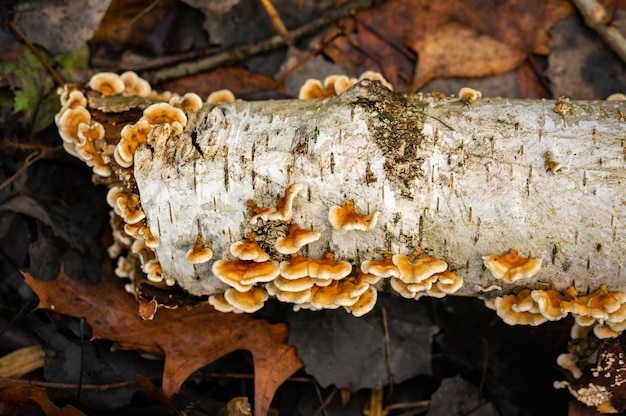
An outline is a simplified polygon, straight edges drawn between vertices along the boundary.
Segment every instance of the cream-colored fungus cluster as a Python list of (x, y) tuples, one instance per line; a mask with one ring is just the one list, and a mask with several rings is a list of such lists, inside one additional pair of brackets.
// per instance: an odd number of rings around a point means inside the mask
[(360, 81), (365, 79), (370, 80), (379, 81), (389, 90), (393, 91), (393, 86), (380, 73), (372, 71), (366, 71), (358, 78), (350, 78), (344, 75), (331, 75), (325, 78), (323, 83), (316, 79), (311, 79), (307, 80), (300, 89), (298, 98), (303, 99), (310, 99), (330, 97), (341, 94)]
[(581, 296), (573, 287), (569, 287), (564, 295), (555, 290), (523, 290), (517, 294), (498, 297), (495, 301), (495, 308), (498, 315), (508, 324), (538, 325), (547, 321), (553, 321), (561, 319), (570, 314), (574, 317), (575, 323), (572, 329), (572, 338), (584, 337), (591, 331), (600, 339), (617, 337), (626, 327), (626, 293), (618, 291), (609, 292), (603, 284), (598, 290)]
[[(280, 301), (294, 304), (294, 309), (334, 309), (342, 307), (356, 316), (360, 316), (372, 310), (377, 300), (377, 291), (374, 286), (381, 278), (363, 272), (346, 261), (336, 261), (331, 253), (326, 253), (322, 258), (314, 259), (298, 253), (307, 246), (320, 238), (320, 233), (302, 228), (299, 224), (292, 222), (294, 198), (304, 185), (298, 182), (286, 188), (284, 197), (277, 200), (276, 207), (262, 208), (250, 206), (252, 214), (249, 224), (258, 226), (268, 223), (283, 223), (289, 227), (287, 233), (274, 239), (271, 251), (276, 258), (289, 258), (279, 262), (259, 246), (256, 233), (250, 232), (244, 241), (234, 242), (230, 247), (231, 259), (221, 259), (213, 262), (212, 271), (215, 276), (230, 287), (224, 293), (210, 296), (209, 301), (216, 309), (224, 312), (247, 313), (258, 311), (271, 295)], [(362, 215), (357, 214), (352, 203), (347, 203), (340, 207), (332, 207), (329, 211), (329, 221), (337, 225), (336, 231), (341, 233), (355, 230), (354, 223), (367, 223), (366, 231), (376, 225), (376, 220), (371, 219), (372, 214)], [(343, 222), (338, 220), (348, 217), (352, 220)]]

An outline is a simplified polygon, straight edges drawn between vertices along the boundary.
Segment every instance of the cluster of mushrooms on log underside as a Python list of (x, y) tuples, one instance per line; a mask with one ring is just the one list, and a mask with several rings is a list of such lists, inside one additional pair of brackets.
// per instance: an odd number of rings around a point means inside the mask
[[(297, 100), (254, 105), (238, 101), (229, 90), (216, 91), (204, 101), (197, 95), (157, 92), (134, 72), (94, 74), (87, 86), (67, 85), (59, 90), (62, 107), (55, 119), (65, 150), (93, 168), (95, 182), (107, 185), (114, 242), (109, 248), (110, 257), (118, 259), (116, 275), (130, 280), (126, 287), (142, 303), (141, 318), (152, 319), (159, 306), (175, 307), (142, 297), (141, 286), (147, 284), (164, 289), (176, 285), (193, 295), (206, 296), (217, 311), (253, 314), (270, 297), (293, 305), (294, 309), (343, 309), (359, 317), (373, 310), (380, 289), (411, 299), (456, 294), (478, 296), (508, 324), (536, 325), (573, 315), (572, 337), (615, 338), (626, 328), (626, 293), (619, 283), (626, 252), (620, 239), (624, 231), (624, 187), (626, 139), (612, 137), (610, 131), (624, 131), (624, 102), (601, 102), (604, 119), (587, 121), (587, 104), (562, 99), (540, 104), (541, 115), (498, 115), (494, 124), (511, 123), (514, 133), (484, 137), (460, 132), (448, 122), (457, 112), (478, 126), (485, 123), (479, 103), (486, 102), (484, 112), (516, 107), (505, 100), (483, 99), (479, 91), (463, 87), (457, 98), (438, 95), (397, 95), (380, 74), (369, 72), (357, 79), (340, 76), (306, 81)], [(574, 217), (553, 228), (540, 224), (528, 232), (529, 224), (554, 221), (571, 202), (556, 203), (560, 197), (540, 194), (551, 185), (581, 204), (577, 212), (582, 219), (593, 215), (583, 211), (595, 202), (605, 205), (581, 227)], [(588, 150), (575, 141), (568, 149), (568, 124), (589, 131)], [(302, 119), (286, 134), (288, 117), (267, 113), (273, 104), (279, 112), (286, 105)], [(569, 388), (579, 399), (597, 405), (608, 401), (583, 387), (584, 392)], [(576, 161), (578, 155), (599, 150), (618, 153), (612, 158)], [(516, 142), (517, 135), (538, 125), (536, 140)], [(563, 354), (559, 364), (576, 374), (575, 358)], [(594, 250), (575, 252), (583, 243), (591, 246), (594, 233), (602, 235)], [(268, 131), (249, 139), (245, 132), (262, 123)], [(464, 218), (437, 223), (437, 213), (447, 211), (447, 215)], [(399, 111), (408, 122), (388, 121)], [(373, 122), (364, 121), (372, 108), (377, 112)], [(406, 102), (417, 103), (417, 110), (403, 110)], [(463, 194), (463, 189), (481, 181), (485, 183)], [(594, 287), (583, 278), (587, 275), (600, 282)], [(473, 254), (454, 257), (454, 250), (467, 251)], [(306, 120), (317, 115), (321, 121), (308, 125)], [(534, 217), (539, 210), (558, 214)], [(594, 179), (607, 186), (593, 188)], [(489, 201), (491, 191), (500, 199)]]

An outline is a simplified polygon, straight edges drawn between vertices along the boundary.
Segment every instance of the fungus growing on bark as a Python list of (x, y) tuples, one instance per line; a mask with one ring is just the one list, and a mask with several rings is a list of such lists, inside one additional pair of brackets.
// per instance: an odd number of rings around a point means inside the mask
[(230, 253), (241, 260), (248, 260), (256, 262), (265, 262), (271, 257), (260, 247), (256, 241), (256, 234), (252, 232), (247, 235), (246, 240), (233, 243), (230, 247)]
[(146, 97), (150, 94), (152, 90), (150, 84), (145, 80), (139, 77), (134, 71), (128, 71), (121, 74), (120, 77), (124, 85), (123, 96), (135, 96)]
[(133, 165), (134, 154), (137, 147), (141, 144), (147, 143), (148, 138), (152, 130), (152, 124), (147, 120), (142, 118), (134, 124), (123, 126), (121, 133), (121, 139), (117, 145), (114, 152), (114, 160), (122, 167), (127, 168)]
[(361, 269), (364, 273), (371, 274), (377, 276), (381, 278), (398, 277), (400, 276), (400, 272), (396, 265), (392, 262), (392, 257), (390, 254), (386, 254), (382, 262), (374, 260), (366, 260), (361, 263)]
[(268, 298), (267, 292), (261, 288), (253, 287), (248, 290), (243, 292), (233, 289), (227, 289), (224, 293), (224, 297), (227, 302), (235, 308), (247, 313), (254, 313), (263, 307), (264, 303)]
[(547, 318), (540, 313), (535, 304), (530, 308), (518, 308), (518, 305), (522, 304), (525, 300), (532, 299), (531, 291), (527, 289), (521, 291), (516, 295), (508, 295), (496, 298), (495, 301), (496, 313), (502, 318), (504, 322), (510, 325), (527, 325), (536, 326), (547, 321)]
[(258, 283), (265, 283), (274, 280), (280, 273), (277, 265), (273, 262), (259, 262), (239, 260), (232, 261), (218, 260), (212, 264), (212, 270), (214, 275), (223, 282), (236, 289), (242, 292), (249, 290), (252, 286)]
[(93, 121), (89, 123), (80, 123), (78, 126), (78, 134), (79, 142), (75, 147), (78, 154), (85, 162), (89, 166), (93, 168), (93, 172), (98, 175), (103, 177), (107, 177), (111, 175), (111, 170), (108, 164), (109, 158), (103, 156), (103, 147), (107, 145), (103, 140), (105, 131), (102, 124)]
[(156, 103), (146, 108), (143, 113), (142, 119), (146, 120), (150, 125), (163, 124), (167, 124), (171, 126), (175, 134), (180, 134), (187, 123), (187, 118), (184, 112), (180, 109), (173, 106), (168, 103)]
[(469, 106), (477, 100), (482, 97), (482, 93), (472, 88), (466, 87), (462, 87), (459, 91), (458, 95), (460, 100)]
[(323, 83), (316, 79), (308, 79), (299, 90), (298, 99), (310, 99), (332, 97), (343, 93), (357, 83), (365, 79), (375, 81), (380, 81), (388, 90), (393, 91), (393, 86), (380, 73), (373, 71), (365, 71), (358, 79), (354, 78), (349, 78), (344, 75), (331, 75), (326, 77)]
[(122, 191), (117, 193), (115, 200), (115, 205), (119, 211), (119, 214), (125, 222), (127, 224), (133, 224), (137, 223), (145, 218), (145, 214), (142, 209), (139, 195)]
[(234, 313), (243, 313), (242, 310), (236, 308), (228, 302), (225, 298), (224, 294), (218, 294), (209, 296), (208, 303), (213, 306), (215, 310), (220, 312), (227, 313), (231, 312)]
[(287, 187), (283, 198), (278, 198), (277, 201), (276, 208), (272, 207), (264, 209), (252, 208), (255, 213), (250, 220), (250, 224), (257, 224), (258, 220), (260, 219), (264, 221), (287, 221), (291, 220), (293, 213), (293, 203), (297, 194), (304, 186), (302, 182), (297, 182)]
[(201, 98), (195, 93), (185, 93), (182, 97), (174, 96), (169, 100), (169, 104), (173, 106), (182, 110), (186, 114), (197, 112), (202, 106), (203, 102)]
[(231, 91), (226, 89), (215, 91), (210, 94), (207, 99), (206, 102), (210, 104), (221, 103), (230, 103), (235, 101), (235, 96)]
[(310, 260), (308, 268), (309, 276), (316, 279), (323, 281), (339, 280), (342, 279), (350, 274), (352, 267), (350, 263), (346, 261), (335, 261), (332, 253), (327, 252), (322, 259)]
[(348, 231), (353, 230), (358, 230), (365, 231), (373, 229), (376, 225), (378, 217), (380, 213), (376, 212), (365, 215), (360, 215), (356, 213), (353, 201), (351, 200), (346, 200), (341, 207), (339, 206), (334, 206), (329, 209), (328, 219), (333, 227), (333, 232), (339, 234), (343, 234)]
[(375, 306), (377, 300), (377, 296), (378, 292), (374, 287), (370, 286), (358, 299), (355, 303), (350, 306), (344, 308), (351, 313), (356, 317), (360, 317), (366, 314), (372, 310)]
[(567, 311), (565, 311), (560, 307), (565, 298), (557, 290), (533, 290), (531, 293), (531, 298), (537, 306), (538, 311), (547, 319), (551, 321), (559, 320), (567, 315)]
[(286, 279), (298, 279), (309, 275), (309, 271), (308, 269), (311, 259), (309, 258), (300, 256), (296, 254), (292, 254), (289, 262), (285, 261), (282, 261), (279, 266), (280, 275)]
[(557, 173), (563, 166), (564, 165), (560, 162), (554, 159), (554, 155), (551, 151), (547, 151), (545, 154), (545, 167), (546, 171), (549, 171), (553, 173)]
[(93, 90), (98, 92), (105, 96), (111, 96), (124, 93), (125, 85), (120, 76), (115, 73), (109, 72), (102, 72), (96, 74), (92, 76), (89, 82), (89, 87)]
[(321, 234), (317, 232), (301, 229), (296, 223), (289, 228), (288, 236), (276, 238), (275, 246), (277, 251), (282, 254), (294, 254), (305, 245), (316, 241), (320, 238)]
[(81, 140), (78, 135), (79, 124), (85, 124), (89, 125), (91, 121), (91, 116), (89, 112), (85, 107), (78, 106), (76, 107), (67, 109), (63, 113), (57, 123), (59, 134), (64, 142), (65, 149), (78, 158), (76, 147), (80, 142)]
[(211, 249), (204, 243), (204, 240), (198, 232), (194, 246), (186, 253), (186, 260), (190, 263), (195, 264), (199, 264), (207, 262), (212, 258), (213, 253)]
[(444, 272), (447, 268), (447, 262), (427, 256), (423, 256), (414, 261), (409, 256), (396, 254), (392, 258), (393, 263), (398, 269), (400, 273), (399, 279), (408, 284), (416, 283), (420, 283), (434, 274)]
[(446, 271), (436, 274), (437, 280), (436, 285), (437, 289), (446, 294), (453, 294), (461, 288), (463, 284), (463, 279), (456, 274), (450, 271), (446, 270)]
[(511, 250), (502, 256), (493, 254), (487, 256), (483, 256), (484, 265), (488, 268), (494, 277), (501, 279), (508, 283), (511, 283), (517, 280), (532, 277), (541, 269), (542, 259), (524, 258), (518, 255), (515, 250)]

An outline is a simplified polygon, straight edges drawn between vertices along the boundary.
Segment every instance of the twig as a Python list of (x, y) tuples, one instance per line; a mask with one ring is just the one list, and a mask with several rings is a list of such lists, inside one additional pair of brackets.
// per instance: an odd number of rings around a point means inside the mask
[(393, 393), (393, 383), (394, 385), (393, 373), (391, 369), (391, 347), (390, 340), (388, 323), (386, 307), (381, 307), (382, 312), (383, 322), (385, 340), (386, 354), (386, 361), (388, 376), (389, 391), (387, 397), (391, 397)]
[[(285, 42), (280, 35), (276, 35), (262, 41), (241, 45), (211, 56), (192, 62), (184, 62), (168, 68), (142, 73), (142, 77), (155, 84), (167, 80), (194, 74), (211, 69), (224, 64), (240, 60), (285, 46)], [(332, 9), (297, 28), (288, 32), (289, 39), (294, 42), (307, 35), (314, 33), (335, 21), (354, 14), (358, 11), (370, 8), (377, 0), (354, 0), (341, 7)]]
[(290, 44), (291, 42), (289, 38), (288, 32), (279, 14), (274, 7), (270, 0), (260, 0), (263, 6), (270, 18), (273, 26), (276, 31), (282, 38), (285, 43)]
[(29, 166), (30, 166), (47, 155), (48, 152), (55, 151), (61, 147), (57, 147), (52, 149), (48, 148), (40, 152), (37, 151), (29, 155), (25, 160), (23, 165), (10, 177), (0, 184), (0, 191), (1, 191), (8, 186), (14, 182), (19, 176), (21, 174), (27, 170)]
[(36, 47), (25, 35), (14, 23), (10, 21), (9, 26), (22, 40), (31, 50), (48, 71), (58, 85), (63, 85), (66, 83), (63, 79), (54, 69), (47, 61), (46, 59), (40, 52)]
[(626, 39), (622, 35), (618, 29), (610, 24), (611, 19), (602, 5), (595, 0), (571, 0), (585, 20), (586, 25), (598, 33), (613, 50), (617, 53), (624, 63), (626, 63)]
[[(0, 383), (7, 383), (25, 385), (29, 385), (46, 388), (65, 389), (76, 389), (79, 385), (75, 383), (66, 383), (46, 382), (42, 381), (0, 377)], [(129, 385), (138, 384), (137, 380), (134, 379), (115, 383), (103, 384), (84, 384), (80, 387), (84, 390), (106, 390), (128, 386)], [(148, 377), (151, 379), (157, 379), (161, 377), (161, 375)]]
[(339, 31), (330, 38), (325, 41), (317, 48), (310, 52), (303, 58), (298, 62), (291, 68), (284, 73), (275, 83), (276, 88), (280, 87), (288, 77), (292, 75), (296, 71), (310, 59), (318, 54), (331, 44), (336, 39), (341, 36), (345, 36), (345, 28), (341, 27)]
[(318, 416), (322, 414), (322, 413), (326, 414), (325, 410), (329, 403), (331, 402), (338, 390), (337, 388), (334, 388), (330, 395), (328, 396), (320, 406), (314, 413), (313, 416)]

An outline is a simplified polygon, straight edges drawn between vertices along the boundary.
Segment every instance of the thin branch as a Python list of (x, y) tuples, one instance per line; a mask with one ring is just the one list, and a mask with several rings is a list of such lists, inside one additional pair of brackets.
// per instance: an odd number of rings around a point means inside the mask
[(35, 55), (38, 59), (44, 66), (53, 78), (57, 84), (61, 86), (65, 84), (65, 82), (63, 79), (54, 69), (48, 62), (46, 59), (37, 48), (25, 35), (14, 23), (10, 21), (9, 26), (22, 40), (31, 50)]
[[(258, 42), (244, 44), (194, 62), (184, 62), (171, 67), (143, 73), (142, 77), (154, 84), (167, 80), (195, 74), (212, 69), (221, 65), (237, 61), (288, 45), (279, 34)], [(341, 7), (329, 10), (318, 17), (288, 32), (288, 37), (293, 43), (303, 37), (316, 32), (338, 20), (354, 14), (358, 11), (370, 8), (376, 0), (355, 0)]]
[(391, 366), (391, 345), (389, 333), (389, 328), (386, 308), (382, 306), (382, 314), (385, 339), (386, 357), (386, 361), (388, 376), (388, 383), (389, 387), (388, 398), (392, 396), (393, 392), (393, 388), (394, 382), (393, 374)]
[(613, 50), (618, 54), (622, 61), (626, 63), (626, 40), (617, 27), (611, 25), (611, 19), (602, 5), (595, 0), (571, 0), (585, 20), (586, 25), (598, 33)]
[(0, 191), (1, 191), (12, 183), (33, 164), (46, 156), (48, 152), (53, 151), (60, 149), (60, 147), (49, 149), (41, 151), (42, 152), (37, 151), (29, 155), (25, 160), (23, 165), (10, 177), (0, 184)]

